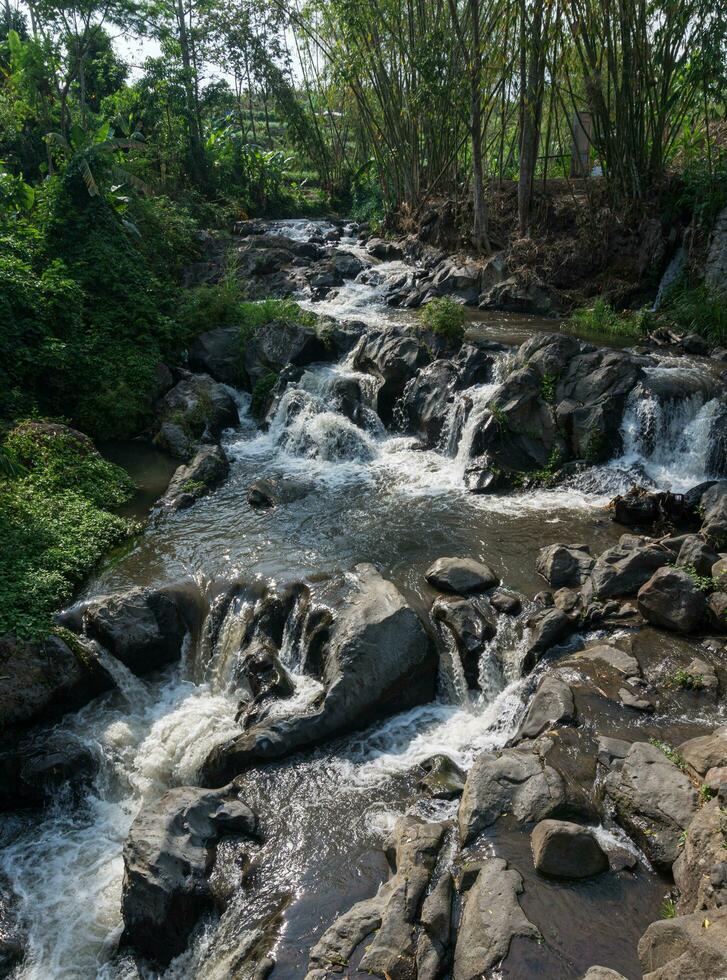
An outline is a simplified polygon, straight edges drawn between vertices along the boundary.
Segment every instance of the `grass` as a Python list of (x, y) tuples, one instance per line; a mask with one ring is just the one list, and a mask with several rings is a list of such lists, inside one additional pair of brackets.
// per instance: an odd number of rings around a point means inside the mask
[(586, 307), (575, 310), (564, 324), (564, 329), (569, 333), (601, 340), (632, 341), (643, 337), (651, 325), (651, 313), (646, 309), (634, 312), (621, 314), (617, 312), (604, 299), (598, 298), (592, 307)]
[(659, 317), (666, 319), (669, 324), (681, 332), (696, 333), (717, 344), (727, 344), (727, 301), (704, 283), (692, 287), (682, 278), (672, 285), (666, 295)]
[(51, 629), (53, 612), (72, 597), (74, 591), (103, 556), (135, 530), (135, 524), (109, 511), (132, 496), (133, 485), (124, 471), (104, 460), (89, 442), (79, 441), (69, 430), (41, 431), (31, 425), (21, 425), (7, 437), (3, 450), (23, 469), (0, 478), (0, 591), (0, 634), (10, 632), (26, 638), (36, 638)]
[(464, 326), (466, 319), (466, 314), (463, 306), (449, 297), (440, 297), (432, 300), (423, 307), (420, 313), (420, 318), (424, 327), (447, 341), (460, 345), (464, 336)]
[(671, 898), (665, 898), (662, 904), (661, 911), (661, 919), (668, 919), (675, 918), (677, 913), (676, 902)]

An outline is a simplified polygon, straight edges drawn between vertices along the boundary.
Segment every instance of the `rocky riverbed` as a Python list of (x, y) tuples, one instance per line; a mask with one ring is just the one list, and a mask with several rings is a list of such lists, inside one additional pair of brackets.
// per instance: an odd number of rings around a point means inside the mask
[[(598, 347), (559, 332), (557, 322), (491, 313), (496, 297), (507, 270), (476, 271), (329, 223), (239, 227), (240, 269), (259, 295), (294, 293), (321, 316), (314, 325), (270, 322), (246, 340), (241, 371), (239, 332), (222, 328), (202, 335), (190, 351), (188, 370), (161, 379), (157, 419), (146, 438), (180, 464), (138, 540), (97, 575), (42, 644), (0, 639), (0, 799), (0, 974), (20, 978), (318, 978), (378, 976), (393, 978), (716, 978), (727, 974), (727, 367), (720, 352)], [(419, 331), (409, 310), (436, 293), (480, 305), (460, 345)], [(209, 262), (189, 272), (197, 282), (220, 273), (213, 242)], [(264, 396), (252, 406), (248, 389), (272, 374)]]

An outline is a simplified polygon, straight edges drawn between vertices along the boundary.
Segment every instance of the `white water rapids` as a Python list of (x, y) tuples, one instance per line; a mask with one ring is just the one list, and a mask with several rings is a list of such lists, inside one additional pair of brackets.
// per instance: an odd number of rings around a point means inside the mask
[[(582, 540), (581, 528), (608, 543), (610, 531), (593, 530), (595, 512), (613, 493), (640, 478), (678, 491), (705, 480), (717, 404), (706, 387), (666, 403), (647, 388), (633, 395), (623, 420), (623, 457), (593, 471), (590, 485), (499, 496), (471, 496), (463, 489), (462, 478), (475, 430), (502, 377), (454, 395), (438, 450), (423, 450), (412, 437), (385, 431), (376, 413), (377, 381), (344, 365), (313, 366), (283, 396), (268, 430), (257, 430), (246, 415), (225, 443), (233, 468), (228, 484), (189, 511), (159, 520), (125, 562), (104, 572), (90, 591), (187, 572), (204, 585), (225, 575), (274, 578), (287, 572), (349, 567), (357, 561), (376, 561), (410, 593), (421, 588), (422, 570), (435, 555), (466, 553), (496, 562), (510, 588), (528, 588), (536, 548), (557, 539)], [(235, 719), (239, 697), (230, 684), (247, 610), (243, 602), (233, 606), (214, 650), (187, 649), (180, 665), (152, 679), (138, 680), (118, 665), (112, 666), (118, 690), (95, 701), (57, 726), (79, 738), (100, 761), (100, 772), (80, 802), (60, 794), (41, 814), (7, 816), (0, 834), (0, 868), (13, 882), (29, 932), (29, 952), (16, 980), (69, 980), (125, 976), (111, 958), (121, 930), (122, 843), (137, 812), (171, 786), (190, 784), (211, 748), (240, 731)], [(441, 698), (314, 753), (276, 777), (260, 777), (269, 808), (284, 814), (291, 849), (268, 857), (276, 886), (300, 900), (333, 887), (316, 865), (316, 846), (323, 855), (335, 850), (343, 832), (363, 856), (377, 847), (393, 816), (408, 804), (397, 783), (428, 757), (443, 752), (465, 769), (484, 748), (503, 745), (523, 712), (519, 662), (527, 641), (521, 621), (506, 621), (480, 660), (480, 693), (466, 691), (457, 654), (450, 650), (453, 670), (445, 672)], [(375, 323), (406, 319), (383, 304), (384, 286), (362, 281), (348, 283), (316, 310)], [(164, 975), (185, 980), (226, 976), (212, 925)], [(245, 488), (259, 471), (301, 487), (289, 508), (262, 515), (251, 513), (245, 502)], [(340, 382), (357, 382), (363, 393), (363, 415), (358, 424), (340, 413)], [(380, 284), (406, 270), (401, 263), (379, 263), (375, 270)], [(293, 658), (287, 664), (296, 679), (296, 696), (305, 701), (311, 693)], [(277, 230), (305, 241), (311, 232), (301, 223), (286, 223)], [(293, 657), (292, 641), (282, 655)]]

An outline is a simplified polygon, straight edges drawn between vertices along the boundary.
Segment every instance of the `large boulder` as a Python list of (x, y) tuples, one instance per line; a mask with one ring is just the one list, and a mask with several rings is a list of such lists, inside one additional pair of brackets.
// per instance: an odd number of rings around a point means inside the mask
[(709, 486), (701, 496), (699, 506), (703, 521), (700, 532), (708, 544), (718, 550), (723, 550), (727, 548), (727, 481), (720, 481)]
[(401, 413), (408, 430), (421, 437), (427, 446), (432, 447), (437, 446), (450, 410), (454, 390), (457, 383), (457, 368), (451, 360), (437, 359), (420, 370), (405, 388), (400, 403)]
[(584, 589), (586, 599), (602, 600), (635, 594), (651, 577), (655, 571), (673, 561), (673, 555), (666, 547), (656, 542), (635, 545), (628, 540), (622, 539), (622, 543), (602, 553), (596, 561)]
[(0, 689), (0, 730), (6, 731), (14, 726), (26, 726), (55, 718), (68, 711), (76, 709), (104, 691), (113, 688), (113, 680), (99, 662), (95, 652), (72, 635), (62, 631), (62, 635), (50, 635), (38, 641), (23, 641), (11, 635), (0, 636), (0, 675), (3, 679)]
[(719, 212), (714, 222), (709, 243), (709, 248), (704, 268), (704, 277), (707, 284), (714, 290), (724, 295), (727, 291), (727, 206)]
[(271, 321), (254, 329), (244, 340), (244, 366), (251, 388), (265, 375), (278, 373), (289, 364), (301, 366), (330, 358), (330, 352), (323, 340), (314, 328), (288, 319)]
[(676, 563), (678, 567), (694, 570), (700, 577), (711, 577), (713, 565), (719, 561), (719, 554), (697, 535), (690, 534), (685, 536), (679, 551)]
[(479, 833), (496, 822), (504, 813), (511, 814), (520, 823), (534, 822), (555, 815), (567, 804), (567, 790), (562, 775), (545, 761), (537, 742), (496, 752), (486, 752), (479, 756), (468, 774), (458, 814), (460, 835), (463, 847), (472, 842)]
[(565, 821), (555, 820), (543, 820), (536, 825), (531, 836), (531, 843), (535, 867), (542, 874), (554, 877), (573, 879), (587, 878), (602, 873), (610, 867), (608, 858), (593, 834), (587, 827)]
[(421, 621), (397, 589), (370, 565), (358, 565), (347, 578), (329, 584), (330, 592), (321, 594), (321, 606), (312, 611), (316, 626), (302, 628), (295, 634), (310, 645), (299, 656), (313, 682), (311, 698), (304, 705), (297, 699), (288, 706), (273, 701), (263, 705), (250, 716), (252, 722), (246, 732), (213, 750), (204, 766), (201, 778), (209, 784), (218, 785), (257, 761), (284, 757), (292, 752), (360, 728), (381, 717), (431, 700), (435, 694), (438, 662), (434, 646)]
[(392, 327), (382, 331), (374, 331), (362, 336), (353, 354), (353, 365), (356, 370), (371, 374), (379, 378), (381, 382), (377, 398), (377, 411), (383, 422), (389, 422), (392, 417), (394, 405), (403, 393), (407, 384), (427, 360), (426, 352), (416, 337), (409, 332)]
[(162, 667), (178, 659), (188, 627), (175, 597), (164, 590), (134, 588), (127, 591), (98, 598), (87, 604), (83, 611), (83, 626), (87, 635), (98, 642), (135, 674), (140, 675)]
[(227, 476), (229, 469), (229, 462), (223, 448), (218, 445), (202, 446), (188, 464), (183, 464), (176, 470), (162, 499), (162, 505), (172, 510), (184, 509), (208, 493)]
[(521, 909), (517, 896), (523, 892), (523, 881), (519, 872), (508, 868), (507, 862), (501, 858), (490, 858), (483, 861), (473, 884), (465, 896), (463, 910), (456, 942), (452, 980), (480, 980), (507, 957), (512, 940), (517, 937), (541, 941), (540, 933)]
[(185, 374), (179, 382), (165, 394), (157, 406), (159, 425), (154, 441), (159, 447), (177, 457), (187, 459), (193, 455), (200, 440), (211, 442), (216, 441), (224, 430), (237, 424), (239, 420), (235, 399), (226, 386), (215, 381), (208, 375)]
[(690, 781), (658, 747), (646, 742), (634, 742), (629, 750), (620, 768), (609, 773), (605, 781), (606, 792), (613, 802), (620, 822), (658, 868), (669, 871), (679, 852), (681, 835), (686, 830), (697, 811), (698, 797)]
[(477, 596), (466, 598), (441, 596), (435, 602), (432, 608), (432, 615), (435, 621), (442, 623), (452, 636), (461, 660), (468, 686), (474, 688), (479, 686), (479, 660), (486, 643), (496, 635), (497, 623), (495, 611), (484, 596)]
[(15, 737), (0, 742), (0, 811), (43, 805), (56, 799), (59, 792), (77, 791), (88, 786), (98, 771), (98, 758), (89, 746), (70, 732), (60, 730), (50, 735), (45, 731), (39, 736), (30, 735), (19, 739)]
[(576, 545), (554, 544), (540, 550), (536, 563), (536, 571), (554, 588), (582, 585), (592, 570), (594, 563), (588, 545)]
[(703, 780), (710, 769), (727, 766), (727, 724), (718, 728), (710, 735), (699, 736), (683, 742), (679, 747), (679, 752), (690, 773), (699, 781)]
[(673, 866), (674, 879), (679, 891), (679, 911), (683, 914), (722, 907), (727, 909), (727, 817), (718, 799), (712, 799), (702, 806), (691, 823), (681, 852)]
[(573, 723), (575, 716), (575, 708), (573, 694), (569, 685), (562, 679), (552, 674), (546, 674), (539, 686), (518, 729), (515, 739), (535, 739), (548, 729), (556, 725)]
[(638, 952), (643, 972), (643, 980), (716, 980), (727, 975), (727, 910), (717, 910), (706, 916), (703, 912), (657, 921), (651, 924), (639, 942)]
[(705, 594), (695, 583), (692, 577), (683, 570), (669, 567), (664, 567), (657, 570), (651, 578), (638, 590), (638, 609), (642, 616), (653, 625), (679, 633), (690, 633), (696, 631), (704, 622), (707, 612), (707, 600)]
[(24, 958), (28, 938), (20, 918), (19, 909), (19, 898), (14, 892), (10, 882), (5, 876), (0, 874), (0, 977), (11, 977), (15, 969)]
[(202, 913), (212, 906), (212, 893), (209, 881), (217, 842), (225, 836), (250, 837), (255, 835), (257, 826), (256, 816), (239, 798), (233, 786), (213, 791), (184, 787), (170, 790), (156, 803), (144, 806), (132, 825), (123, 849), (124, 871), (122, 906), (124, 929), (121, 942), (156, 962), (165, 965), (185, 949), (191, 931)]
[(435, 560), (425, 574), (427, 582), (434, 587), (442, 591), (452, 593), (467, 594), (485, 591), (498, 585), (500, 581), (495, 572), (486, 564), (469, 558), (443, 558)]
[(216, 381), (233, 386), (238, 386), (242, 379), (242, 353), (240, 328), (236, 326), (222, 326), (200, 334), (191, 344), (188, 353), (189, 364), (193, 371), (209, 375)]

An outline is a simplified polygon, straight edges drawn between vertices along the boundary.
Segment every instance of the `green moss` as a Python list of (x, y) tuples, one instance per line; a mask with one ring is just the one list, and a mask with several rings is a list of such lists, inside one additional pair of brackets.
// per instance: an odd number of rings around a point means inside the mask
[(605, 442), (605, 435), (599, 430), (593, 429), (589, 432), (584, 449), (584, 459), (591, 464), (599, 462), (604, 456), (606, 447)]
[(265, 408), (270, 393), (278, 381), (279, 375), (274, 372), (268, 372), (260, 377), (253, 388), (251, 402), (251, 411), (253, 415), (259, 416)]
[(604, 300), (599, 297), (591, 307), (586, 307), (575, 310), (563, 325), (566, 332), (595, 339), (621, 341), (627, 342), (640, 339), (654, 324), (651, 312), (645, 309), (625, 314), (618, 313)]
[(466, 314), (463, 306), (449, 297), (440, 297), (434, 299), (422, 307), (419, 315), (423, 325), (437, 335), (442, 337), (446, 340), (456, 344), (461, 344), (464, 336), (464, 326), (466, 319)]
[(557, 376), (547, 372), (542, 378), (541, 387), (541, 393), (544, 400), (549, 404), (554, 404), (556, 400), (556, 396)]
[(189, 480), (184, 483), (181, 488), (181, 492), (195, 495), (200, 494), (207, 489), (207, 485), (203, 481)]
[(62, 640), (71, 651), (82, 666), (87, 670), (91, 670), (97, 665), (89, 651), (83, 644), (78, 636), (66, 627), (58, 626), (53, 626), (51, 632)]

